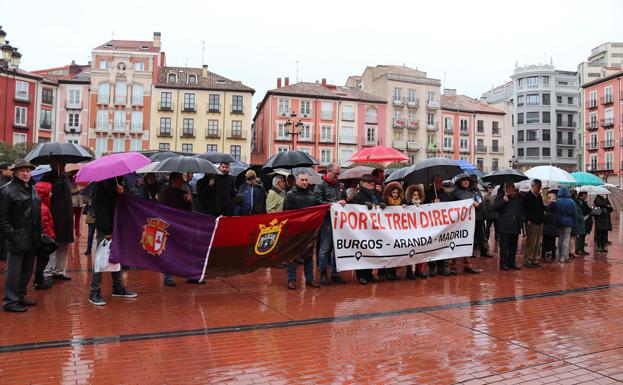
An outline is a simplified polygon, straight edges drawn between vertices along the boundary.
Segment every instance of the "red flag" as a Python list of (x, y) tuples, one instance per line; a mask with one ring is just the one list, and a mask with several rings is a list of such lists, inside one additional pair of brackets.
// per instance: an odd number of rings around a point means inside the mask
[(217, 227), (209, 253), (205, 276), (211, 278), (251, 272), (259, 268), (272, 266), (277, 263), (283, 263), (295, 258), (312, 256), (318, 231), (330, 205), (322, 205), (308, 208), (277, 213), (248, 216), (228, 217), (220, 217), (217, 221)]

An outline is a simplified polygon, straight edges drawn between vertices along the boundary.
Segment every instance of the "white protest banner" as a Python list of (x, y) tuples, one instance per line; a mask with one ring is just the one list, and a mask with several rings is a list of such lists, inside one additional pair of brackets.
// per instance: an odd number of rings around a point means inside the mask
[(362, 205), (347, 205), (343, 207), (338, 204), (332, 204), (331, 209), (334, 248), (338, 271), (381, 268), (403, 266), (436, 260), (472, 256), (475, 225), (474, 199), (415, 206), (389, 206), (384, 209), (376, 208), (371, 210)]

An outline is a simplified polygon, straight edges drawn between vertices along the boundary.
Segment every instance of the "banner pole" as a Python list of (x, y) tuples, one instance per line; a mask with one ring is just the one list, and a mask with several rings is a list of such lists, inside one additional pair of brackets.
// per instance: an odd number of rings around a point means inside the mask
[(206, 257), (204, 263), (202, 274), (199, 280), (200, 281), (204, 279), (208, 261), (212, 246), (213, 241), (216, 233), (221, 216), (218, 216), (215, 222), (215, 226), (211, 237), (210, 244), (206, 253)]

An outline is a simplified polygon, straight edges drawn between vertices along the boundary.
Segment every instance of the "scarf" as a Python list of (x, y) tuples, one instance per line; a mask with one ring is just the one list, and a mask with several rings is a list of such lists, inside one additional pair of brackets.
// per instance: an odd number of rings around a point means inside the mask
[(327, 178), (326, 174), (325, 176), (324, 174), (322, 177), (322, 181), (323, 180), (329, 184), (333, 186), (337, 185), (337, 181), (335, 181), (331, 179)]
[(391, 196), (387, 197), (387, 199), (390, 206), (398, 206), (402, 204), (401, 199), (399, 198), (394, 198)]

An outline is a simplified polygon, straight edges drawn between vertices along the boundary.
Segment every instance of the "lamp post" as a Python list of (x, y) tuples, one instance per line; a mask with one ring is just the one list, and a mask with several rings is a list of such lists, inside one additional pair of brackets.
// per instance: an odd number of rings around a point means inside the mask
[(284, 126), (288, 135), (292, 135), (293, 144), (292, 145), (292, 150), (295, 151), (296, 149), (296, 143), (297, 137), (301, 132), (303, 125), (302, 121), (299, 119), (294, 122), (297, 116), (297, 114), (293, 111), (291, 114), (289, 119), (285, 122)]
[(509, 168), (514, 169), (518, 166), (518, 162), (514, 154), (508, 162), (509, 164)]

